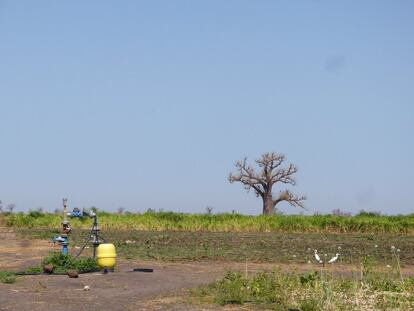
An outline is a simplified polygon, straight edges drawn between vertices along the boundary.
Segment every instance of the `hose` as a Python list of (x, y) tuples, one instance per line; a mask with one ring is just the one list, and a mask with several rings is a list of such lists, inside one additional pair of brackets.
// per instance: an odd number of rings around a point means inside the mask
[[(8, 272), (18, 276), (38, 276), (43, 275), (47, 276), (56, 275), (67, 275), (67, 273), (62, 273), (64, 272), (58, 273), (51, 273), (51, 274), (40, 272), (28, 272), (21, 271), (17, 272)], [(92, 271), (88, 272), (76, 272), (79, 274), (83, 274), (96, 273), (96, 271)]]

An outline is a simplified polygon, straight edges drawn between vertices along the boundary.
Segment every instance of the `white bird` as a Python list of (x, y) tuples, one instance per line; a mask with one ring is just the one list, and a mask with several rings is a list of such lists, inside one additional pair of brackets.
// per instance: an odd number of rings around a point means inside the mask
[(336, 256), (332, 258), (332, 259), (328, 262), (332, 264), (336, 262), (339, 258), (340, 254), (336, 254)]
[(323, 262), (317, 252), (317, 250), (315, 250), (315, 259), (320, 263), (322, 263)]

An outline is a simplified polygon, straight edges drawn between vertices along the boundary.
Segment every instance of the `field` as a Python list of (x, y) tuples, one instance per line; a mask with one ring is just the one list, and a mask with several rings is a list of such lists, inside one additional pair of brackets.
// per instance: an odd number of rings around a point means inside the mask
[[(266, 309), (279, 310), (407, 310), (414, 307), (414, 280), (413, 276), (414, 258), (414, 216), (382, 216), (366, 212), (354, 217), (324, 215), (312, 216), (246, 216), (235, 214), (211, 215), (193, 215), (164, 212), (150, 213), (123, 215), (100, 213), (100, 220), (103, 238), (116, 245), (120, 263), (118, 272), (102, 280), (102, 288), (96, 290), (95, 296), (121, 297), (118, 302), (124, 303), (126, 297), (118, 286), (130, 289), (130, 293), (143, 292), (143, 296), (119, 310), (236, 310)], [(27, 214), (3, 215), (1, 222), (5, 228), (12, 231), (16, 239), (32, 245), (44, 245), (40, 252), (44, 257), (51, 249), (58, 250), (51, 242), (51, 237), (59, 233), (61, 219), (60, 215), (46, 214), (37, 211)], [(90, 219), (71, 221), (73, 228), (70, 247), (75, 255), (89, 234)], [(142, 282), (136, 283), (132, 275), (126, 272), (132, 266), (156, 267), (161, 273), (152, 275), (137, 275)], [(314, 258), (315, 248), (326, 262), (337, 253), (342, 254), (335, 264), (318, 264)], [(17, 278), (16, 284), (27, 290), (36, 279)], [(69, 297), (72, 293), (60, 287), (61, 295)], [(36, 297), (40, 302), (50, 298), (46, 294)], [(51, 278), (45, 283), (49, 290), (55, 279)], [(82, 275), (83, 281), (92, 282), (92, 277)], [(29, 262), (23, 262), (12, 269), (20, 269)], [(0, 298), (1, 292), (14, 284), (0, 286)], [(106, 310), (100, 304), (97, 310)], [(175, 289), (192, 288), (190, 291)], [(0, 264), (2, 259), (0, 247)]]
[[(350, 233), (346, 234), (328, 233), (252, 233), (230, 232), (187, 232), (175, 231), (161, 232), (157, 231), (117, 230), (108, 230), (103, 232), (103, 238), (116, 245), (118, 253), (125, 259), (159, 260), (172, 262), (210, 260), (216, 261), (253, 262), (278, 263), (294, 263), (299, 264), (314, 260), (314, 250), (318, 249), (321, 254), (327, 254), (330, 260), (337, 252), (342, 253), (341, 262), (348, 264), (356, 264), (366, 257), (372, 257), (386, 266), (392, 259), (391, 247), (394, 246), (400, 250), (399, 255), (404, 265), (414, 265), (414, 236), (398, 234), (368, 234)], [(57, 234), (59, 230), (49, 229), (20, 229), (15, 230), (26, 238), (47, 239)], [(85, 230), (72, 233), (72, 247), (81, 247), (89, 232)]]

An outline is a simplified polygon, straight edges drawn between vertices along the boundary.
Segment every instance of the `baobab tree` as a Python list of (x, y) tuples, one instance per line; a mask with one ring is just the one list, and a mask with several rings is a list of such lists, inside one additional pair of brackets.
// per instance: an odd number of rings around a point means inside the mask
[(246, 191), (254, 190), (257, 197), (261, 197), (263, 201), (263, 215), (275, 214), (277, 204), (284, 201), (295, 207), (304, 208), (303, 202), (307, 198), (304, 196), (296, 196), (288, 190), (283, 190), (279, 192), (278, 196), (273, 196), (273, 189), (276, 184), (286, 184), (295, 185), (296, 181), (294, 177), (298, 170), (296, 166), (292, 164), (290, 164), (284, 167), (282, 165), (285, 161), (285, 155), (274, 153), (266, 153), (261, 156), (261, 158), (255, 161), (259, 168), (258, 170), (247, 164), (247, 158), (241, 161), (236, 162), (235, 166), (238, 172), (229, 174), (229, 183), (239, 182), (243, 184)]

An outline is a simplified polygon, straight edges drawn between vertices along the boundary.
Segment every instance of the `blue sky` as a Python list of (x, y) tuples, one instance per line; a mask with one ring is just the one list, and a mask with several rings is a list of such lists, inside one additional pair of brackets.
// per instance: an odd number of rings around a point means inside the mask
[[(237, 211), (248, 214), (261, 213), (261, 202), (251, 193), (247, 195), (239, 185), (228, 183), (227, 176), (235, 161), (246, 156), (252, 160), (265, 151), (282, 152), (299, 167), (298, 184), (293, 191), (308, 195), (308, 213), (329, 212), (336, 208), (346, 211), (373, 210), (391, 214), (412, 212), (414, 205), (413, 190), (414, 76), (414, 3), (410, 1), (147, 1), (0, 1), (0, 199), (5, 203), (14, 202), (20, 211), (41, 206), (50, 211), (61, 206), (61, 197), (68, 197), (72, 206), (95, 206), (107, 210), (116, 210), (120, 205), (131, 211), (144, 211), (149, 208), (189, 212), (204, 212), (206, 206), (213, 206), (215, 212)], [(281, 210), (292, 214), (300, 211), (284, 205)]]

